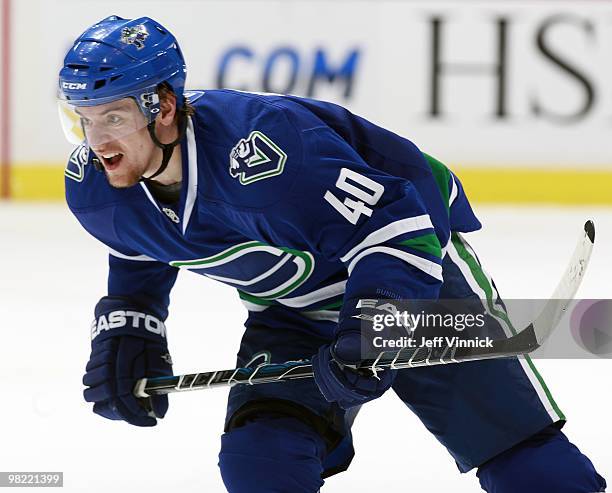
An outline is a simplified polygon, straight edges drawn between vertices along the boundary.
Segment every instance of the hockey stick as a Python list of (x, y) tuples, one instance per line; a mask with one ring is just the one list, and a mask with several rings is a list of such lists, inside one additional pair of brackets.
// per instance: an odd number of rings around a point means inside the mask
[[(585, 223), (583, 232), (565, 272), (551, 298), (546, 303), (540, 315), (522, 330), (509, 338), (492, 341), (489, 347), (455, 347), (429, 348), (421, 347), (381, 352), (376, 359), (363, 360), (358, 369), (374, 372), (387, 368), (400, 369), (515, 356), (532, 352), (540, 347), (558, 325), (568, 305), (575, 295), (584, 276), (594, 243), (595, 231), (593, 222), (589, 220)], [(142, 379), (135, 385), (134, 394), (138, 397), (144, 398), (154, 395), (242, 384), (250, 385), (286, 381), (313, 377), (312, 367), (307, 359), (276, 364), (264, 363), (257, 366), (176, 376)]]

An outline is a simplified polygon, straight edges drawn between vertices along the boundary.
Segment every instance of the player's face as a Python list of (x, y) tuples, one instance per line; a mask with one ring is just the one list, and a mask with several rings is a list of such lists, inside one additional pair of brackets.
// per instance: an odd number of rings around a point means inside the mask
[(127, 98), (101, 105), (88, 107), (79, 107), (77, 110), (85, 136), (89, 145), (100, 161), (103, 167), (108, 180), (113, 187), (122, 188), (133, 186), (152, 168), (156, 168), (161, 160), (161, 153), (150, 138), (146, 125), (146, 119), (133, 99)]

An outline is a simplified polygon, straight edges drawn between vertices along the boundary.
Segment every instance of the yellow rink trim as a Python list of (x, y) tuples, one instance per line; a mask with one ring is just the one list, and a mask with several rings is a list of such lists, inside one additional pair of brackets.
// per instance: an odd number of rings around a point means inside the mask
[(16, 165), (11, 168), (11, 199), (17, 200), (34, 201), (38, 200), (45, 201), (56, 201), (64, 199), (64, 169), (65, 165), (51, 165), (44, 163), (29, 163)]
[(463, 184), (470, 201), (477, 203), (515, 203), (560, 204), (572, 205), (583, 204), (612, 205), (612, 165), (610, 169), (586, 170), (550, 168), (510, 168), (459, 167), (455, 170)]
[[(462, 182), (470, 200), (475, 203), (508, 203), (565, 204), (569, 205), (584, 204), (612, 205), (612, 169), (587, 170), (527, 167), (452, 167)], [(47, 163), (20, 163), (11, 168), (11, 198), (18, 200), (63, 200), (64, 192), (64, 184), (63, 165), (51, 165)]]

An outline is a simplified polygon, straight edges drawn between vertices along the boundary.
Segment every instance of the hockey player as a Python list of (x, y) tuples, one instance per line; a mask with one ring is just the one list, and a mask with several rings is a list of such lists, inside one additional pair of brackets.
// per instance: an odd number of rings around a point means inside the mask
[(149, 17), (127, 20), (112, 15), (84, 31), (67, 54), (59, 78), (61, 120), (68, 137), (78, 144), (66, 167), (66, 194), (68, 206), (85, 229), (110, 248), (108, 292), (95, 306), (91, 356), (86, 368), (84, 396), (99, 416), (140, 426), (153, 426), (168, 410), (167, 396), (153, 397), (147, 407), (131, 393), (138, 378), (172, 374), (165, 327), (170, 292), (180, 268), (235, 286), (249, 311), (237, 366), (313, 357), (315, 380), (231, 388), (219, 462), (223, 480), (229, 492), (317, 492), (326, 477), (346, 469), (352, 457), (351, 425), (359, 407), (391, 388), (450, 452), (462, 473), (477, 467), (482, 489), (497, 493), (586, 492), (604, 491), (605, 482), (590, 462), (560, 431), (565, 419), (530, 359), (525, 357), (381, 373), (378, 378), (360, 375), (344, 365), (359, 362), (362, 331), (357, 315), (359, 299), (386, 298), (414, 300), (445, 298), (483, 299), (490, 316), (502, 329), (511, 330), (494, 286), (462, 234), (481, 228), (457, 177), (437, 160), (420, 151), (414, 144), (333, 104), (290, 96), (252, 94), (230, 90), (184, 91), (186, 68), (177, 42), (169, 31)]

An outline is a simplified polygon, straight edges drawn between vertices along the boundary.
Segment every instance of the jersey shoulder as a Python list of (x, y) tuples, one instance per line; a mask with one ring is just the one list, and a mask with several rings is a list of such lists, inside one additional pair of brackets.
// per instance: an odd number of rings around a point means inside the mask
[(230, 90), (208, 90), (193, 104), (195, 111), (193, 118), (200, 172), (204, 174), (201, 192), (206, 200), (223, 203), (236, 208), (261, 209), (268, 208), (279, 202), (296, 181), (303, 171), (303, 118), (292, 108), (284, 104), (281, 96), (256, 94)]
[(93, 163), (93, 153), (84, 142), (72, 152), (65, 169), (65, 190), (67, 203), (71, 211), (86, 231), (103, 243), (113, 249), (128, 255), (134, 254), (131, 248), (126, 247), (124, 243), (117, 235), (118, 226), (126, 224), (132, 225), (138, 223), (139, 200), (138, 195), (140, 186), (131, 187), (126, 189), (116, 189), (110, 186), (103, 172), (97, 171)]
[(269, 93), (256, 93), (225, 89), (194, 91), (197, 97), (188, 99), (196, 111), (196, 116), (205, 120), (207, 124), (208, 136), (219, 138), (226, 135), (234, 140), (255, 129), (281, 134), (290, 133), (294, 130), (301, 130), (320, 124), (320, 120), (303, 106), (296, 104), (286, 96)]

